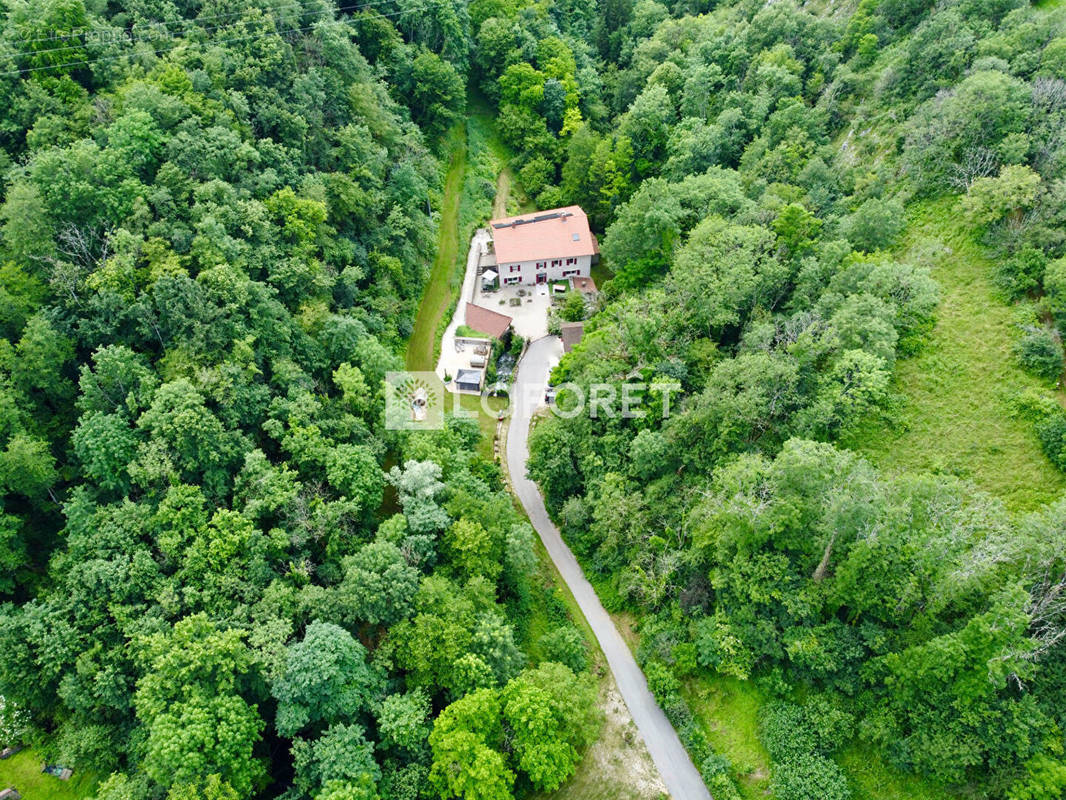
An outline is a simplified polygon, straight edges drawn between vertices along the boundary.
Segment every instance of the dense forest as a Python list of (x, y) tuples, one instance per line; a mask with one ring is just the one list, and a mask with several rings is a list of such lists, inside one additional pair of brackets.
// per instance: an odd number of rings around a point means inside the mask
[(1066, 310), (1066, 11), (1013, 0), (862, 0), (843, 4), (632, 0), (377, 0), (352, 5), (321, 1), (5, 0), (0, 38), (0, 539), (0, 743), (28, 742), (46, 759), (100, 775), (99, 800), (512, 798), (559, 788), (601, 727), (587, 643), (539, 572), (533, 530), (516, 510), (497, 465), (479, 455), (477, 422), (451, 418), (442, 432), (386, 431), (382, 418), (384, 372), (399, 367), (432, 260), (449, 131), (464, 121), (469, 97), (489, 104), (521, 185), (541, 209), (576, 202), (588, 211), (612, 275), (578, 345), (554, 371), (556, 383), (678, 382), (683, 389), (665, 420), (653, 395), (642, 418), (545, 417), (532, 433), (530, 471), (607, 607), (639, 619), (638, 660), (717, 800), (736, 798), (738, 767), (712, 748), (683, 694), (685, 682), (716, 674), (755, 682), (770, 698), (759, 718), (777, 800), (845, 800), (853, 792), (834, 755), (854, 740), (948, 793), (977, 798), (1056, 800), (1066, 793), (1066, 500), (1018, 510), (959, 474), (881, 471), (846, 446), (869, 420), (892, 420), (896, 363), (926, 349), (943, 293), (925, 260), (902, 257), (909, 224), (923, 215), (972, 237), (995, 266), (992, 279), (1019, 319), (1012, 359), (1037, 382), (1010, 401), (1051, 463), (1066, 471), (1066, 415), (1059, 395)]
[[(761, 717), (761, 736), (772, 761), (772, 791), (779, 800), (850, 797), (852, 788), (832, 756), (843, 746), (861, 740), (902, 770), (918, 773), (949, 792), (977, 797), (1060, 798), (1066, 790), (1066, 533), (1066, 500), (1022, 514), (954, 474), (881, 474), (853, 452), (834, 446), (870, 418), (891, 413), (893, 365), (924, 348), (941, 294), (925, 263), (898, 258), (909, 217), (930, 211), (975, 237), (993, 260), (1002, 300), (1017, 302), (1021, 330), (1012, 359), (1047, 383), (1012, 400), (1053, 463), (1062, 467), (1066, 418), (1051, 386), (1063, 372), (1066, 140), (1066, 13), (1013, 1), (924, 3), (866, 0), (846, 9), (747, 2), (706, 6), (605, 3), (591, 20), (560, 14), (555, 24), (569, 35), (573, 58), (540, 44), (531, 69), (522, 42), (545, 37), (544, 19), (484, 20), (477, 40), (484, 90), (497, 80), (501, 124), (519, 154), (521, 175), (544, 203), (581, 202), (605, 230), (602, 250), (614, 274), (604, 307), (587, 322), (585, 338), (554, 372), (557, 383), (678, 381), (685, 397), (669, 418), (549, 417), (532, 434), (530, 468), (608, 607), (639, 616), (641, 659), (653, 690), (689, 747), (717, 799), (736, 797), (733, 766), (711, 748), (681, 690), (686, 682), (709, 673), (756, 680), (771, 699)], [(529, 97), (540, 98), (544, 122), (535, 121)]]
[[(43, 758), (103, 777), (96, 798), (398, 798), (500, 796), (558, 787), (600, 728), (584, 639), (538, 576), (533, 531), (516, 513), (496, 466), (477, 455), (478, 423), (457, 418), (436, 434), (386, 431), (382, 423), (383, 373), (399, 367), (431, 252), (443, 170), (436, 148), (464, 105), (469, 36), (465, 7), (415, 3), (340, 15), (331, 3), (120, 3), (46, 0), (5, 4), (1, 44), (3, 183), (0, 321), (0, 466), (2, 550), (0, 644), (4, 744), (32, 743)], [(546, 604), (551, 625), (530, 629), (530, 606)]]

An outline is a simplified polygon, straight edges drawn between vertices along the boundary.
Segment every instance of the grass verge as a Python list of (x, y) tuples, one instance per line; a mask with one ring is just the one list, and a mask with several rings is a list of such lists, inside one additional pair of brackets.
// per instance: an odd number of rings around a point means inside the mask
[(495, 128), (495, 117), (489, 106), (474, 93), (468, 99), (469, 114), (465, 124), (465, 162), (459, 195), (455, 225), (457, 245), (450, 273), (443, 284), (434, 289), (447, 295), (438, 301), (443, 304), (443, 311), (435, 316), (435, 329), (432, 335), (431, 365), (435, 365), (439, 354), (440, 341), (458, 303), (464, 275), (469, 242), (476, 228), (486, 223), (497, 204), (506, 207), (521, 197), (521, 192), (507, 166), (510, 157)]
[(0, 761), (0, 789), (14, 787), (27, 800), (79, 800), (90, 795), (95, 791), (98, 782), (96, 776), (92, 773), (77, 769), (68, 781), (64, 781), (41, 772), (43, 761), (34, 750), (27, 748), (6, 760)]
[(506, 398), (485, 397), (483, 406), (481, 396), (470, 394), (449, 394), (447, 407), (449, 411), (456, 411), (454, 404), (458, 400), (459, 409), (466, 414), (476, 416), (481, 432), (481, 436), (477, 449), (478, 454), (491, 462), (494, 457), (493, 446), (497, 424), (496, 412), (506, 407), (507, 402)]
[[(732, 776), (741, 796), (747, 800), (763, 800), (770, 795), (771, 760), (758, 735), (758, 716), (765, 699), (757, 686), (751, 682), (715, 675), (696, 678), (685, 683), (682, 693), (699, 722), (713, 750), (726, 756), (732, 766)], [(835, 759), (846, 775), (854, 800), (943, 800), (954, 795), (930, 781), (915, 775), (904, 773), (887, 763), (876, 750), (866, 745), (857, 743), (835, 755)]]
[(1043, 454), (1031, 422), (1015, 415), (1011, 401), (1027, 389), (1047, 390), (1040, 381), (1019, 369), (1013, 357), (1013, 309), (998, 299), (991, 279), (994, 267), (977, 242), (958, 223), (957, 200), (949, 199), (917, 205), (905, 238), (896, 254), (899, 259), (928, 264), (942, 291), (935, 326), (921, 353), (897, 362), (893, 383), (901, 403), (887, 418), (867, 421), (840, 443), (863, 454), (887, 472), (930, 471), (955, 474), (973, 481), (978, 487), (1002, 499), (1011, 510), (1027, 511), (1058, 497), (1066, 486), (1066, 478)]
[(462, 182), (466, 165), (466, 139), (464, 123), (457, 123), (448, 134), (446, 150), (449, 154), (448, 167), (445, 178), (438, 228), (437, 251), (406, 349), (406, 368), (413, 371), (428, 371), (434, 368), (435, 337), (439, 322), (447, 310), (450, 297), (448, 289), (450, 279), (454, 272), (459, 248), (458, 225)]

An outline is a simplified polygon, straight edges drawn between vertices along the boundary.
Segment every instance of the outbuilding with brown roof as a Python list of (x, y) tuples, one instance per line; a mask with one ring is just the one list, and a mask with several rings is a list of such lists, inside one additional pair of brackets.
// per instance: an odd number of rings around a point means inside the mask
[(497, 339), (501, 339), (513, 322), (511, 317), (475, 304), (467, 302), (465, 312), (465, 322), (466, 326)]

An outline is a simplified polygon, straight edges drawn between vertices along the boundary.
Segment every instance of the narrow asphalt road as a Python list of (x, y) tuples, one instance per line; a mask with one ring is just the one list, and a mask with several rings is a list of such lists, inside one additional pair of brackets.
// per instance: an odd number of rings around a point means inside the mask
[(673, 800), (710, 800), (710, 794), (674, 729), (656, 702), (635, 659), (583, 573), (582, 569), (549, 517), (539, 490), (535, 483), (526, 477), (529, 423), (537, 403), (543, 398), (549, 371), (563, 353), (559, 338), (550, 336), (531, 343), (520, 363), (512, 392), (515, 403), (514, 414), (509, 427), (506, 456), (513, 487), (549, 554), (574, 596), (594, 633), (605, 656), (622, 695)]

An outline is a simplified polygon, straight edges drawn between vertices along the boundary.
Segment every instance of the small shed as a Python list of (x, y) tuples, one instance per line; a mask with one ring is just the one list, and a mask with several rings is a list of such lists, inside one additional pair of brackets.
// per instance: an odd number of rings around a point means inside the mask
[(574, 346), (582, 340), (583, 334), (583, 322), (565, 322), (560, 325), (560, 335), (565, 353), (570, 353)]
[(456, 386), (459, 391), (480, 392), (482, 381), (482, 371), (474, 369), (459, 369), (456, 378)]
[(481, 278), (481, 282), (482, 290), (487, 290), (497, 288), (498, 274), (496, 271), (489, 269), (482, 273)]

